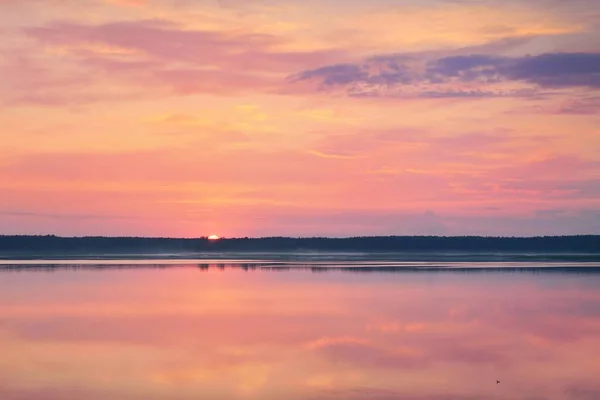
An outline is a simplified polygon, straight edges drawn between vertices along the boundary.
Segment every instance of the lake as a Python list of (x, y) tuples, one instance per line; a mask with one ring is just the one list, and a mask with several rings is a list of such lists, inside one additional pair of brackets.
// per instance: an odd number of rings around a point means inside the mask
[(335, 262), (298, 264), (246, 261), (72, 261), (3, 262), (0, 266), (0, 400), (190, 400), (194, 399), (327, 400), (518, 400), (600, 400), (600, 267), (596, 264), (483, 263), (454, 263)]

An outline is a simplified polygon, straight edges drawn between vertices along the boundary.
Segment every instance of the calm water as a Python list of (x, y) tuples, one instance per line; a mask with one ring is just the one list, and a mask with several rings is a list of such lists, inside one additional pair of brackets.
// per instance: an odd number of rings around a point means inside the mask
[(333, 270), (318, 273), (307, 269), (221, 268), (196, 264), (151, 268), (138, 265), (134, 268), (116, 267), (0, 267), (0, 400), (152, 400), (157, 399), (364, 400), (555, 399), (600, 400), (600, 272), (564, 269), (532, 272), (472, 271), (421, 272), (416, 270), (364, 272)]

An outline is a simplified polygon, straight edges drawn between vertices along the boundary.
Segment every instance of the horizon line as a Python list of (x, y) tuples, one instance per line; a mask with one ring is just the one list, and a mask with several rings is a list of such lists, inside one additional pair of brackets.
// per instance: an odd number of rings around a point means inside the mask
[[(223, 236), (213, 240), (217, 241), (230, 240), (248, 240), (271, 239), (329, 239), (333, 240), (356, 239), (395, 238), (472, 238), (495, 239), (531, 239), (554, 238), (583, 238), (600, 237), (600, 234), (587, 234), (553, 235), (514, 236), (484, 235), (378, 235), (356, 236), (258, 236), (254, 237), (250, 236), (235, 236), (229, 237)], [(106, 238), (115, 239), (158, 239), (181, 240), (208, 240), (210, 235), (193, 237), (155, 236), (117, 236), (95, 235), (88, 235), (74, 236), (50, 234), (0, 234), (0, 238), (13, 237), (29, 237), (33, 238), (48, 237), (52, 237), (64, 239)]]

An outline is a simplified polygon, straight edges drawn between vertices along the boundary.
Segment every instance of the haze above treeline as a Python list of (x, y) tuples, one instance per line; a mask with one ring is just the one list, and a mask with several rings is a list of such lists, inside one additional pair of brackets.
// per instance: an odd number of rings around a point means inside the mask
[(276, 237), (254, 238), (221, 238), (217, 240), (211, 240), (207, 237), (191, 238), (106, 237), (61, 237), (52, 235), (38, 236), (0, 236), (0, 253), (4, 256), (30, 254), (40, 255), (49, 254), (75, 255), (80, 254), (150, 254), (169, 253), (173, 254), (235, 252), (361, 252), (384, 253), (405, 252), (410, 253), (453, 252), (485, 253), (496, 252), (519, 253), (585, 253), (600, 254), (600, 235), (526, 237), (436, 236), (390, 236), (335, 238), (316, 237), (311, 238)]

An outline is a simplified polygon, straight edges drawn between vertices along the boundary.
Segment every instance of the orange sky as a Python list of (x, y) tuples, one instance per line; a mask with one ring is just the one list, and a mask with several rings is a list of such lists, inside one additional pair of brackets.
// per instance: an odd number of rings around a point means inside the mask
[(455, 234), (518, 235), (600, 233), (600, 24), (600, 3), (584, 0), (483, 0), (461, 1), (439, 0), (254, 0), (0, 0), (0, 105), (0, 233), (83, 235), (198, 236), (216, 233), (222, 236), (288, 235)]

